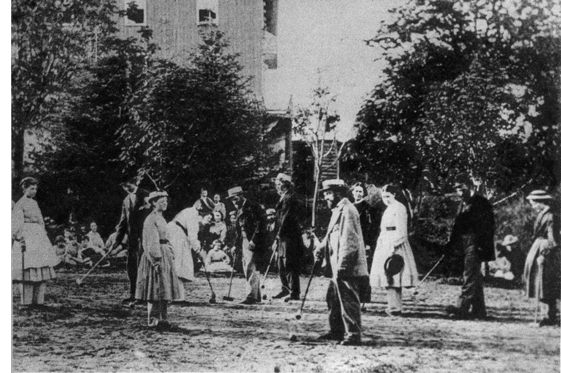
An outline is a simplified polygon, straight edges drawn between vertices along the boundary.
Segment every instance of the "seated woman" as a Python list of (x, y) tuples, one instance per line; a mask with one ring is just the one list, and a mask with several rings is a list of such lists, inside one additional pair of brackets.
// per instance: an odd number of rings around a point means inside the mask
[(209, 247), (208, 245), (207, 251), (211, 249), (214, 245), (216, 240), (221, 240), (219, 241), (224, 242), (226, 238), (227, 228), (224, 222), (224, 217), (221, 211), (214, 211), (212, 215), (212, 219), (208, 234), (209, 234), (208, 241)]
[(55, 238), (54, 243), (55, 241), (54, 249), (56, 254), (60, 261), (59, 265), (57, 265), (57, 267), (64, 266), (65, 268), (67, 263), (66, 260), (66, 242), (63, 236), (60, 235)]
[(215, 240), (212, 245), (211, 250), (207, 254), (205, 261), (205, 266), (209, 272), (230, 272), (233, 270), (230, 264), (230, 259), (228, 255), (222, 250), (222, 242), (219, 240)]
[[(81, 249), (80, 253), (82, 258), (84, 259), (88, 258), (92, 263), (92, 264), (96, 263), (102, 259), (105, 254), (105, 250), (93, 245), (90, 240), (89, 236), (86, 235), (82, 238)], [(109, 260), (105, 259), (102, 264), (100, 262), (100, 267), (106, 267), (110, 266)]]
[(66, 249), (65, 262), (71, 265), (79, 265), (92, 266), (93, 264), (90, 258), (82, 256), (82, 246), (78, 243), (75, 235), (72, 234), (67, 237), (66, 244)]
[(90, 231), (85, 235), (89, 238), (89, 243), (88, 247), (92, 248), (97, 253), (103, 255), (106, 253), (106, 247), (103, 240), (97, 230), (98, 228), (96, 222), (91, 221), (90, 226)]

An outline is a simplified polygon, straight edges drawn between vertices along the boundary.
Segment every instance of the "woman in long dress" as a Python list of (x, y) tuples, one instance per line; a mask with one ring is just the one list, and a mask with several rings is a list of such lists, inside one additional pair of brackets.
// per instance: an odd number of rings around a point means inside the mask
[[(401, 192), (399, 188), (393, 185), (387, 185), (382, 188), (382, 200), (387, 206), (382, 218), (380, 227), (381, 231), (378, 238), (370, 275), (370, 283), (372, 287), (386, 288), (388, 306), (386, 313), (392, 316), (399, 316), (402, 312), (402, 288), (415, 287), (418, 281), (418, 274), (411, 247), (408, 241), (408, 217), (407, 210), (404, 204), (396, 200), (396, 196), (400, 196)], [(394, 254), (398, 254), (404, 259), (404, 266), (401, 272), (389, 278), (385, 272), (385, 264), (387, 259)]]
[(175, 271), (173, 252), (170, 243), (167, 228), (167, 223), (162, 215), (167, 208), (167, 192), (151, 192), (147, 199), (153, 210), (144, 222), (142, 236), (143, 253), (139, 265), (135, 299), (147, 301), (148, 321), (148, 326), (155, 326), (166, 327), (170, 325), (167, 319), (167, 306), (169, 301), (184, 299), (184, 291)]
[(168, 230), (170, 243), (174, 249), (175, 257), (175, 268), (179, 279), (185, 282), (190, 282), (195, 280), (193, 257), (193, 251), (197, 254), (201, 252), (201, 245), (198, 239), (200, 215), (195, 208), (191, 207), (183, 210), (176, 215), (173, 220), (168, 223)]
[(43, 304), (47, 281), (56, 278), (54, 268), (60, 261), (47, 235), (44, 225), (44, 221), (37, 202), (33, 199), (37, 193), (38, 181), (30, 177), (25, 177), (20, 184), (24, 193), (23, 197), (15, 204), (12, 210), (12, 280), (21, 283), (21, 305)]
[(544, 191), (536, 190), (527, 197), (532, 207), (539, 213), (534, 226), (533, 244), (526, 259), (523, 276), (526, 289), (527, 298), (537, 298), (542, 302), (548, 305), (548, 316), (540, 321), (540, 326), (553, 325), (559, 325), (559, 319), (557, 313), (557, 303), (560, 298), (560, 216), (557, 206), (553, 197)]

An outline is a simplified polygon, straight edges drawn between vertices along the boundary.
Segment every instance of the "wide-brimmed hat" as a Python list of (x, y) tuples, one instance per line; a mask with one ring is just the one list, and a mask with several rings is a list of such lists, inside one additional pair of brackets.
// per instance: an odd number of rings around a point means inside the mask
[(322, 192), (330, 190), (335, 191), (347, 190), (347, 187), (343, 179), (330, 179), (328, 180), (323, 181), (322, 185), (322, 189), (319, 190), (319, 192)]
[(154, 200), (163, 197), (168, 197), (168, 196), (167, 192), (163, 191), (153, 191), (155, 192), (151, 192), (147, 198), (146, 196), (146, 200), (149, 204), (150, 203)]
[(404, 266), (404, 260), (402, 256), (398, 254), (394, 254), (388, 258), (384, 264), (384, 268), (386, 276), (391, 277), (399, 273), (403, 270)]
[(506, 235), (503, 240), (500, 244), (503, 246), (506, 246), (511, 245), (518, 242), (519, 241), (518, 237), (511, 235)]
[(531, 200), (552, 200), (553, 198), (553, 196), (552, 196), (545, 191), (543, 190), (533, 190), (526, 198), (526, 199)]
[(276, 180), (281, 181), (292, 182), (292, 177), (289, 175), (283, 173), (279, 173), (275, 179)]
[(226, 198), (228, 199), (233, 198), (233, 197), (242, 195), (245, 193), (242, 188), (243, 187), (237, 186), (228, 190), (228, 195)]
[(273, 208), (270, 208), (266, 209), (266, 215), (276, 215), (276, 210)]

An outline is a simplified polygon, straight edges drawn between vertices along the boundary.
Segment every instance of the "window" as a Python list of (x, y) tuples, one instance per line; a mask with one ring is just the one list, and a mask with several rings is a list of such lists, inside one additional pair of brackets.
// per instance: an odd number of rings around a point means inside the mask
[(146, 0), (125, 0), (125, 8), (126, 12), (125, 21), (125, 26), (146, 26)]
[(197, 25), (209, 25), (214, 24), (214, 25), (218, 24), (218, 0), (197, 0)]

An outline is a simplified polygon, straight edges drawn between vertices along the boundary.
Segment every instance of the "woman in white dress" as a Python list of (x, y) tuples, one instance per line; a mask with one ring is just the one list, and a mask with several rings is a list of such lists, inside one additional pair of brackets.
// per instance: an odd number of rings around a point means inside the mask
[[(372, 268), (370, 276), (370, 283), (372, 287), (386, 288), (387, 294), (388, 307), (386, 313), (392, 316), (399, 316), (402, 312), (402, 287), (415, 287), (418, 282), (418, 274), (411, 247), (408, 241), (408, 216), (406, 207), (403, 204), (396, 200), (396, 196), (401, 196), (401, 190), (397, 187), (393, 185), (387, 185), (382, 188), (382, 200), (387, 206), (381, 221), (381, 232), (379, 236), (374, 254)], [(403, 270), (399, 273), (391, 277), (386, 276), (385, 267), (386, 260), (394, 254), (398, 254), (403, 258), (404, 262)]]
[(176, 215), (173, 220), (169, 222), (167, 228), (171, 245), (174, 249), (175, 257), (175, 268), (179, 279), (185, 282), (189, 282), (195, 279), (193, 258), (192, 249), (195, 253), (199, 254), (201, 250), (201, 245), (198, 239), (200, 215), (195, 208), (191, 207), (183, 210)]
[(12, 280), (21, 283), (21, 305), (43, 305), (47, 281), (56, 278), (54, 268), (60, 261), (47, 235), (42, 214), (37, 203), (34, 199), (37, 192), (38, 181), (31, 177), (25, 177), (20, 184), (24, 193), (22, 197), (14, 206), (12, 210)]

